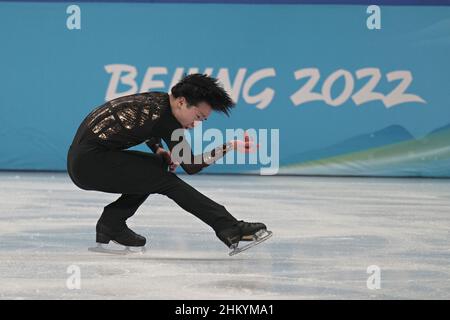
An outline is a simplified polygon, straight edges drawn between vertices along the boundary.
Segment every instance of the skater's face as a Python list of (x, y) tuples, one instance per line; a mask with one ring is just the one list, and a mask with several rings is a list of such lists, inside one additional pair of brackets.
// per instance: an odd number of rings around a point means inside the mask
[(212, 111), (212, 107), (208, 103), (204, 102), (199, 103), (196, 105), (189, 105), (184, 97), (177, 97), (175, 101), (174, 115), (177, 119), (182, 125), (184, 129), (189, 129), (193, 128), (202, 121), (207, 120), (207, 119)]

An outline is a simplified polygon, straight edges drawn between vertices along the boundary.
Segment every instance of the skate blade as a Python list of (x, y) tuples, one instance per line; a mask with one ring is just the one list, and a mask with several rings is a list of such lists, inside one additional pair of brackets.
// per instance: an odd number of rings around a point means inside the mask
[(145, 245), (144, 247), (125, 247), (122, 249), (114, 249), (108, 248), (105, 244), (97, 243), (97, 246), (88, 248), (89, 251), (93, 252), (111, 254), (118, 255), (139, 254), (144, 254), (146, 251)]
[[(229, 254), (229, 256), (232, 256), (249, 249), (268, 239), (272, 236), (273, 232), (265, 230), (262, 230), (258, 232), (253, 236), (252, 235), (253, 240), (252, 242), (242, 247), (238, 247), (236, 246)], [(244, 241), (251, 241), (246, 239), (245, 239)]]

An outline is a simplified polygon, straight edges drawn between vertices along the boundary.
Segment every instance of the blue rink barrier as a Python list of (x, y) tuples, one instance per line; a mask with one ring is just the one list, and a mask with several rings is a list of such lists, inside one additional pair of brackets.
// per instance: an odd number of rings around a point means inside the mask
[[(450, 8), (447, 1), (400, 1), (401, 5), (369, 7), (366, 1), (341, 1), (337, 4), (317, 5), (286, 1), (282, 4), (260, 1), (230, 4), (216, 3), (158, 3), (139, 1), (132, 3), (88, 3), (80, 0), (74, 8), (72, 2), (49, 1), (43, 2), (0, 2), (0, 103), (1, 125), (0, 170), (66, 170), (66, 153), (78, 126), (92, 109), (108, 100), (122, 95), (148, 91), (168, 91), (184, 73), (202, 72), (218, 77), (238, 104), (230, 118), (215, 113), (202, 125), (202, 131), (215, 127), (225, 134), (226, 129), (254, 129), (267, 149), (256, 164), (214, 165), (203, 170), (210, 173), (259, 173), (261, 167), (277, 169), (268, 172), (283, 174), (450, 177)], [(211, 141), (203, 141), (193, 149), (199, 153)], [(132, 149), (149, 151), (146, 146), (141, 145)]]

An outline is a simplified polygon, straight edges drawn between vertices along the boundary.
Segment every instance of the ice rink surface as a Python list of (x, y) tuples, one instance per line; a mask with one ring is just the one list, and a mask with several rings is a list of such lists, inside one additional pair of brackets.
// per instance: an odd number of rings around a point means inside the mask
[[(87, 250), (95, 242), (95, 224), (104, 206), (116, 199), (119, 195), (80, 190), (70, 180), (66, 173), (34, 173), (0, 172), (0, 299), (450, 299), (450, 180), (420, 179), (346, 178), (201, 175), (180, 177), (209, 197), (223, 205), (238, 219), (263, 222), (275, 233), (271, 239), (237, 256), (229, 257), (227, 248), (216, 238), (212, 229), (162, 195), (151, 195), (129, 222), (129, 226), (147, 238), (149, 243), (145, 254), (122, 256), (94, 253)], [(368, 266), (379, 267), (380, 289), (371, 289), (376, 274), (367, 273)], [(80, 289), (74, 288), (74, 278), (73, 270), (80, 270)]]

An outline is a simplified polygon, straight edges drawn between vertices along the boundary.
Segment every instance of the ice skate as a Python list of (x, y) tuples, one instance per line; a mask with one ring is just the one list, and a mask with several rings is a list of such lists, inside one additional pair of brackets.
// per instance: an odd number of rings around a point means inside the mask
[[(272, 236), (272, 232), (267, 230), (266, 226), (262, 223), (251, 223), (240, 221), (232, 227), (228, 228), (217, 233), (217, 235), (221, 241), (225, 243), (232, 251), (228, 254), (232, 256), (248, 249), (266, 240)], [(252, 241), (247, 244), (240, 247), (239, 246), (240, 241)]]
[[(134, 232), (126, 226), (122, 230), (118, 231), (114, 231), (99, 221), (96, 228), (96, 238), (97, 246), (95, 247), (88, 248), (89, 251), (104, 253), (123, 255), (135, 253), (144, 253), (146, 241), (145, 237), (139, 235)], [(114, 242), (118, 245), (116, 249), (111, 245), (109, 245), (110, 241)]]

